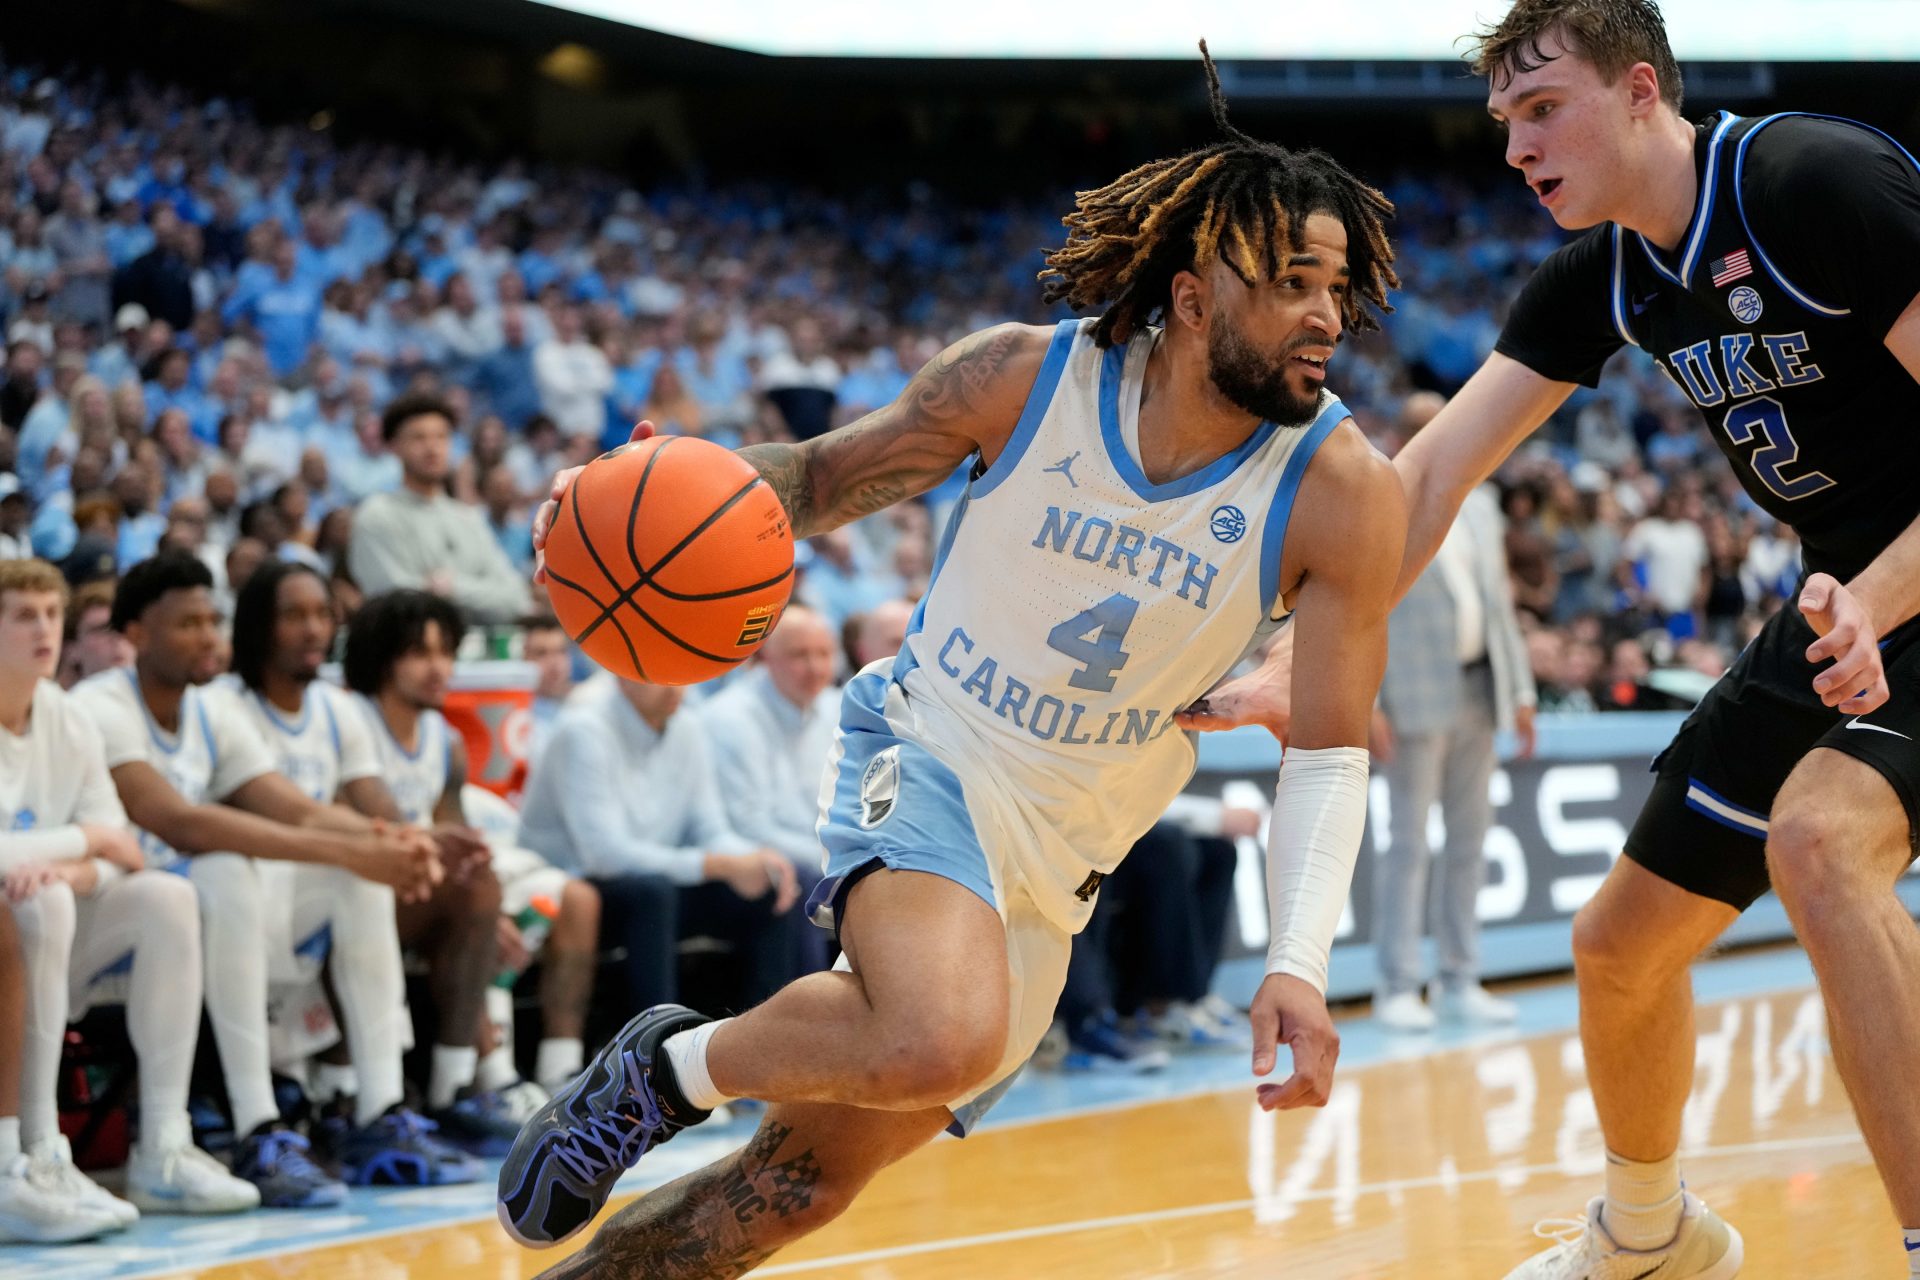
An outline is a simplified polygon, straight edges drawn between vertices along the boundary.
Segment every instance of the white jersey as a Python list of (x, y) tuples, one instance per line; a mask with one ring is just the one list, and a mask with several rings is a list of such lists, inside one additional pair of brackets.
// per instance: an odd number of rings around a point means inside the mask
[(18, 862), (75, 858), (84, 855), (87, 844), (78, 824), (85, 823), (126, 827), (127, 820), (110, 775), (99, 732), (75, 700), (52, 681), (42, 680), (35, 686), (26, 733), (17, 736), (0, 728), (0, 871)]
[[(181, 700), (177, 732), (168, 733), (151, 717), (132, 668), (118, 668), (93, 675), (76, 686), (71, 695), (88, 715), (104, 741), (108, 768), (140, 760), (152, 765), (189, 804), (220, 802), (246, 783), (273, 770), (273, 756), (231, 691), (215, 685), (187, 687)], [(150, 866), (167, 868), (179, 862), (180, 855), (151, 833), (140, 832), (140, 843)]]
[(419, 713), (414, 750), (410, 751), (395, 739), (376, 703), (362, 696), (357, 700), (370, 728), (381, 762), (381, 772), (404, 821), (429, 827), (449, 781), (451, 762), (450, 727), (439, 712), (427, 708)]
[(249, 719), (276, 757), (276, 768), (310, 798), (325, 805), (334, 802), (342, 785), (364, 778), (381, 776), (382, 765), (370, 726), (350, 693), (318, 679), (305, 686), (301, 710), (291, 715), (274, 706), (265, 695), (245, 687), (236, 677), (221, 680), (248, 714)]
[(1091, 891), (1163, 812), (1192, 775), (1196, 748), (1173, 717), (1229, 673), (1259, 635), (1285, 617), (1278, 582), (1289, 513), (1312, 454), (1349, 413), (1329, 394), (1307, 427), (1260, 426), (1241, 447), (1191, 475), (1155, 485), (1138, 461), (1138, 413), (1142, 379), (1158, 329), (1103, 352), (1092, 342), (1093, 321), (1060, 324), (1020, 420), (999, 458), (971, 483), (945, 534), (933, 577), (893, 671), (914, 712), (914, 734), (963, 781), (970, 809), (989, 804), (1023, 844), (1029, 831), (1039, 848), (1019, 854), (1044, 911), (1065, 927), (1077, 929), (1091, 909)]

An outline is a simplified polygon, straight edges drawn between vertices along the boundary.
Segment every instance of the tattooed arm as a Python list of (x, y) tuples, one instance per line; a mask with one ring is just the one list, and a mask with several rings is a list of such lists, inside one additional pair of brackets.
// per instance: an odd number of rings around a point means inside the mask
[[(846, 426), (801, 444), (756, 444), (738, 452), (760, 472), (787, 508), (796, 539), (811, 537), (933, 488), (976, 451), (990, 464), (1010, 437), (1046, 354), (1053, 328), (1006, 324), (977, 332), (948, 348), (924, 367), (894, 402)], [(532, 534), (537, 556), (536, 581), (544, 580), (544, 542), (561, 495), (582, 468), (570, 468), (556, 476), (551, 496), (536, 515)], [(636, 441), (653, 434), (652, 423), (642, 423), (633, 431)]]
[(793, 523), (796, 539), (821, 533), (933, 488), (975, 451), (991, 462), (1011, 433), (1046, 352), (1052, 329), (1008, 323), (977, 332), (948, 348), (923, 368), (894, 402), (842, 428), (803, 443), (753, 445), (739, 451), (779, 495)]

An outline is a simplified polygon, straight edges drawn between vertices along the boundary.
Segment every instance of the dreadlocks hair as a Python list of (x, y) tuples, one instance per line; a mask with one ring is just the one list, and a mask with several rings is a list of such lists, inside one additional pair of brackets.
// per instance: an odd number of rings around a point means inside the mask
[(1101, 348), (1125, 342), (1169, 307), (1173, 276), (1182, 271), (1203, 272), (1219, 260), (1250, 288), (1280, 276), (1286, 250), (1301, 252), (1306, 219), (1321, 211), (1337, 217), (1347, 229), (1352, 286), (1341, 303), (1344, 328), (1362, 333), (1379, 327), (1375, 312), (1390, 313), (1387, 292), (1399, 284), (1384, 224), (1394, 207), (1382, 192), (1361, 182), (1320, 149), (1293, 151), (1254, 138), (1230, 124), (1217, 70), (1203, 39), (1200, 43), (1212, 117), (1225, 139), (1183, 154), (1137, 167), (1103, 188), (1077, 193), (1075, 209), (1061, 220), (1069, 230), (1065, 245), (1048, 253), (1040, 278), (1046, 303), (1064, 301), (1076, 309), (1104, 308), (1094, 332)]

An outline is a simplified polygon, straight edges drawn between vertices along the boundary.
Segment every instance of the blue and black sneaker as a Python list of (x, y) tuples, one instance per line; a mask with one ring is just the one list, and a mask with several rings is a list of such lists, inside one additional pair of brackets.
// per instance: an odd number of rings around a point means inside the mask
[(469, 1089), (461, 1091), (450, 1106), (427, 1113), (447, 1141), (479, 1156), (493, 1158), (504, 1156), (513, 1144), (523, 1122), (530, 1118), (530, 1109), (520, 1106), (503, 1091)]
[(344, 1179), (352, 1185), (442, 1186), (478, 1182), (484, 1170), (479, 1161), (467, 1153), (432, 1136), (437, 1124), (397, 1103), (368, 1125), (353, 1129), (340, 1139), (335, 1153)]
[(660, 1005), (638, 1014), (598, 1053), (584, 1072), (526, 1122), (504, 1163), (499, 1178), (498, 1217), (508, 1234), (525, 1247), (544, 1248), (559, 1244), (587, 1226), (601, 1210), (617, 1179), (648, 1151), (711, 1114), (686, 1104), (660, 1049), (669, 1036), (711, 1020), (678, 1005)]
[(310, 1159), (308, 1140), (276, 1120), (258, 1126), (237, 1145), (232, 1164), (232, 1174), (258, 1187), (263, 1208), (317, 1208), (337, 1206), (346, 1199), (346, 1185), (329, 1175)]

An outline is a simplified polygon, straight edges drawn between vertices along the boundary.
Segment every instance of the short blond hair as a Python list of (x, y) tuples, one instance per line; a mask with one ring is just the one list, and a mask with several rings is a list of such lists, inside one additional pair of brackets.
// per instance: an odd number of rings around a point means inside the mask
[(68, 585), (60, 570), (47, 561), (34, 558), (0, 560), (0, 603), (8, 591), (52, 593), (59, 596), (64, 610), (69, 598)]

